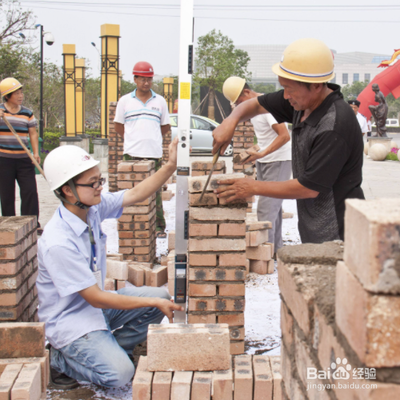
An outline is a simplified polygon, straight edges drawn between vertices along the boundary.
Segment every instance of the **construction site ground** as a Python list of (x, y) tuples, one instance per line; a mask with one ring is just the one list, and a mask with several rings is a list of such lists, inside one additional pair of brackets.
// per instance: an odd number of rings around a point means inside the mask
[[(249, 274), (246, 284), (246, 309), (245, 313), (246, 353), (251, 354), (264, 354), (275, 355), (280, 354), (280, 301), (276, 268), (274, 273), (270, 275)], [(376, 162), (364, 155), (363, 178), (362, 186), (366, 199), (393, 197), (400, 197), (400, 162), (390, 161)], [(79, 388), (69, 391), (60, 391), (49, 387), (47, 391), (47, 399), (57, 400), (94, 399), (132, 399), (131, 383), (122, 388), (114, 389), (101, 388), (95, 385), (82, 383)], [(41, 175), (37, 175), (40, 207), (40, 223), (44, 228), (58, 206), (60, 202), (49, 189), (47, 183)], [(297, 228), (297, 215), (296, 204), (294, 200), (285, 200), (283, 204), (284, 211), (294, 214), (293, 218), (283, 220), (283, 237), (285, 245), (299, 244), (300, 240)], [(107, 253), (117, 252), (118, 248), (118, 234), (116, 226), (116, 220), (108, 220), (103, 223), (103, 229), (108, 236)], [(167, 225), (167, 231), (175, 229), (175, 196), (169, 201), (164, 203), (164, 208)], [(167, 254), (167, 239), (157, 239), (157, 255)], [(211, 161), (212, 157), (208, 155), (191, 156), (191, 161)], [(227, 166), (227, 173), (232, 173), (232, 157), (222, 157)], [(400, 135), (393, 135), (393, 139), (400, 145)], [(17, 214), (19, 208), (18, 189), (16, 202)], [(175, 192), (175, 183), (167, 188)], [(142, 348), (141, 353), (146, 351)]]

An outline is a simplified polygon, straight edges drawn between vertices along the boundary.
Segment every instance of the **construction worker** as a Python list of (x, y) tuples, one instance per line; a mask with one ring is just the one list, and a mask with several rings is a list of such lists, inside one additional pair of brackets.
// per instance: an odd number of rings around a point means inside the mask
[[(163, 141), (163, 135), (170, 131), (169, 116), (167, 104), (163, 97), (157, 94), (151, 89), (153, 81), (154, 71), (150, 63), (141, 61), (136, 63), (133, 69), (134, 81), (137, 87), (133, 92), (125, 95), (118, 101), (114, 122), (116, 131), (120, 136), (124, 138), (124, 159), (151, 159), (155, 161), (155, 167), (156, 171), (161, 168), (163, 151), (162, 145)], [(163, 210), (161, 189), (157, 192), (156, 199), (156, 233), (158, 238), (166, 238), (165, 229), (166, 225)]]
[(245, 179), (223, 181), (225, 186), (215, 190), (218, 196), (230, 201), (255, 195), (287, 199), (296, 199), (299, 219), (298, 226), (302, 242), (320, 243), (337, 239), (343, 239), (345, 202), (347, 198), (365, 198), (361, 188), (363, 155), (363, 141), (358, 122), (352, 110), (344, 100), (338, 85), (327, 83), (335, 77), (333, 55), (330, 49), (321, 41), (314, 39), (301, 39), (292, 43), (285, 49), (280, 62), (274, 65), (272, 69), (277, 75), (283, 90), (265, 95), (243, 102), (214, 131), (214, 154), (220, 147), (222, 153), (231, 141), (236, 125), (241, 122), (260, 114), (271, 113), (279, 123), (292, 122), (292, 157), (293, 179), (281, 182), (262, 182)]
[(50, 188), (62, 202), (45, 228), (38, 247), (39, 270), (36, 284), (39, 298), (39, 320), (45, 323), (46, 335), (50, 345), (51, 382), (60, 390), (77, 387), (77, 380), (88, 381), (107, 387), (116, 387), (124, 385), (132, 379), (135, 369), (130, 357), (135, 346), (146, 339), (149, 323), (160, 323), (165, 314), (172, 323), (173, 310), (183, 310), (171, 301), (168, 293), (163, 288), (145, 287), (127, 287), (114, 292), (103, 291), (106, 272), (106, 235), (102, 232), (101, 223), (106, 218), (120, 218), (124, 207), (143, 201), (157, 191), (176, 169), (177, 149), (177, 138), (169, 147), (170, 154), (168, 163), (156, 173), (132, 189), (113, 193), (101, 193), (105, 180), (102, 176), (97, 161), (82, 149), (71, 145), (61, 146), (49, 153), (44, 162), (44, 171)]
[[(15, 216), (15, 181), (17, 181), (20, 189), (21, 205), (21, 215), (34, 215), (39, 219), (39, 207), (37, 187), (35, 175), (35, 167), (28, 155), (2, 119), (5, 116), (25, 145), (28, 146), (28, 136), (30, 140), (34, 157), (39, 164), (41, 161), (39, 154), (38, 134), (36, 130), (37, 121), (34, 116), (32, 111), (22, 105), (24, 99), (23, 86), (16, 78), (6, 78), (0, 82), (0, 87), (1, 95), (4, 99), (4, 103), (0, 104), (0, 167), (1, 171), (0, 178), (0, 193), (2, 216)], [(38, 234), (42, 233), (38, 222)]]
[[(291, 162), (291, 151), (290, 136), (287, 127), (285, 123), (278, 124), (274, 117), (270, 114), (259, 114), (251, 119), (260, 149), (258, 152), (251, 149), (246, 150), (252, 155), (245, 162), (252, 162), (256, 160), (257, 180), (262, 181), (285, 181), (290, 179), (292, 171)], [(275, 251), (279, 250), (283, 245), (282, 240), (282, 205), (283, 199), (260, 196), (258, 201), (257, 212), (258, 221), (271, 221), (272, 227), (268, 232), (268, 241), (274, 244)], [(224, 82), (223, 89), (223, 94), (231, 103), (231, 105), (237, 106), (243, 102), (258, 97), (262, 93), (257, 93), (250, 88), (245, 79), (238, 77), (230, 77)]]
[(364, 137), (364, 134), (368, 132), (368, 126), (367, 119), (360, 113), (359, 112), (359, 108), (361, 103), (357, 100), (352, 99), (354, 100), (348, 100), (348, 103), (353, 110), (356, 116), (359, 123), (362, 134)]

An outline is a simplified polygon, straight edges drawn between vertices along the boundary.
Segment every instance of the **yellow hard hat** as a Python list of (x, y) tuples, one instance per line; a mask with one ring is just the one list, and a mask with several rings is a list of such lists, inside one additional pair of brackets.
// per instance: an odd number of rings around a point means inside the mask
[(333, 71), (334, 69), (334, 60), (333, 53), (325, 43), (317, 39), (309, 38), (300, 39), (292, 43), (285, 49), (280, 62), (276, 64), (272, 67), (272, 71), (279, 76), (287, 79), (304, 82), (317, 83), (327, 82), (333, 79), (335, 75)]
[(234, 104), (240, 95), (245, 85), (246, 81), (244, 78), (236, 77), (229, 77), (224, 83), (222, 88), (225, 98), (231, 102), (231, 104)]
[(4, 79), (0, 82), (0, 88), (1, 96), (4, 96), (13, 92), (19, 89), (23, 86), (17, 79), (9, 77)]

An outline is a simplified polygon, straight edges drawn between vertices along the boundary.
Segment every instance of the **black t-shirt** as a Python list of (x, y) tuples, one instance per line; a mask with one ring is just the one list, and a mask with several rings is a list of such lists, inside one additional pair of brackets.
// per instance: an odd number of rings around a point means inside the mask
[(344, 100), (338, 85), (328, 84), (329, 88), (333, 90), (324, 100), (320, 106), (311, 113), (305, 121), (300, 122), (304, 111), (296, 111), (283, 96), (283, 90), (258, 97), (259, 103), (274, 116), (278, 123), (289, 122), (293, 123), (292, 138), (292, 158), (293, 178), (298, 180), (304, 187), (320, 192), (316, 198), (297, 200), (299, 223), (299, 230), (302, 242), (320, 243), (344, 238), (344, 223), (345, 199), (350, 198), (365, 199), (361, 188), (362, 178), (363, 150), (363, 142), (361, 130), (354, 112)]

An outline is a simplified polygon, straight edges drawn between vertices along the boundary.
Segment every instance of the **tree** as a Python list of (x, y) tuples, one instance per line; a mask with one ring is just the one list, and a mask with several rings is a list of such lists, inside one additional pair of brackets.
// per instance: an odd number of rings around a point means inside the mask
[(276, 88), (274, 84), (259, 83), (257, 84), (250, 84), (251, 89), (258, 93), (265, 93), (263, 94), (271, 93), (276, 91)]
[(0, 81), (5, 78), (9, 77), (13, 77), (17, 79), (22, 79), (24, 66), (26, 65), (26, 59), (27, 53), (25, 49), (23, 48), (16, 49), (12, 44), (8, 43), (0, 44)]
[(245, 78), (250, 78), (250, 73), (246, 70), (250, 59), (247, 52), (239, 49), (235, 49), (233, 42), (229, 37), (225, 36), (219, 31), (213, 30), (207, 34), (198, 38), (198, 45), (196, 51), (196, 66), (193, 78), (194, 83), (200, 86), (207, 86), (209, 89), (209, 98), (208, 117), (214, 119), (215, 90), (221, 91), (224, 81), (231, 76), (239, 76)]
[(358, 81), (352, 83), (354, 84), (350, 85), (346, 85), (342, 87), (341, 91), (345, 100), (349, 100), (356, 99), (361, 92), (368, 86), (369, 82), (365, 82)]

